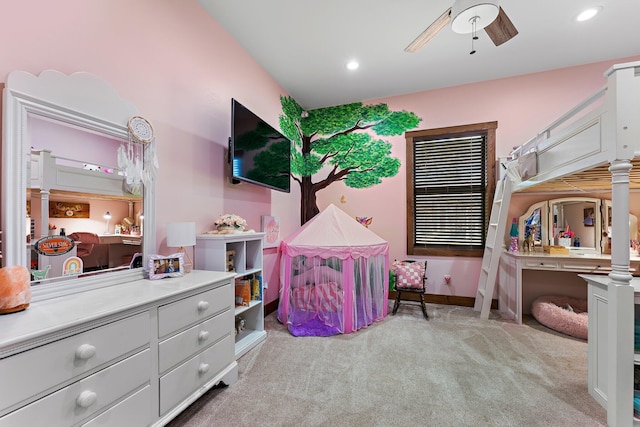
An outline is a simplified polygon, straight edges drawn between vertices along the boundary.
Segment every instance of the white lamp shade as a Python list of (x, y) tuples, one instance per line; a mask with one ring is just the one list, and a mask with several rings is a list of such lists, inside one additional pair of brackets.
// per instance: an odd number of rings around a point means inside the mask
[(194, 246), (196, 243), (196, 226), (195, 222), (172, 222), (167, 224), (167, 247), (175, 247)]

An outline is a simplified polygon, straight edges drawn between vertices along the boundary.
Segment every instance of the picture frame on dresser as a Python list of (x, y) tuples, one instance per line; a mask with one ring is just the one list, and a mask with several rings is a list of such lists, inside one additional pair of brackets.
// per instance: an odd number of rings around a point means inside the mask
[(184, 275), (185, 268), (184, 265), (184, 253), (176, 253), (168, 256), (158, 255), (150, 255), (148, 261), (149, 279), (155, 280), (170, 277), (180, 277)]

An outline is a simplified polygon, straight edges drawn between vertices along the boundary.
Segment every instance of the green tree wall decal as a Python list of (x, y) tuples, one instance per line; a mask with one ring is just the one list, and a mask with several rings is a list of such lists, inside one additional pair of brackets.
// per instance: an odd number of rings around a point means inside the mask
[[(395, 176), (399, 171), (400, 160), (391, 156), (391, 143), (374, 137), (402, 135), (406, 130), (417, 127), (421, 119), (411, 112), (403, 111), (391, 111), (386, 104), (364, 105), (360, 102), (311, 110), (306, 113), (293, 98), (281, 96), (282, 114), (279, 119), (282, 133), (292, 141), (291, 166), (291, 176), (301, 187), (301, 223), (304, 224), (319, 212), (316, 196), (317, 192), (338, 181), (342, 181), (350, 188), (367, 188), (382, 182), (382, 178)], [(321, 172), (326, 174), (314, 183), (312, 178)]]

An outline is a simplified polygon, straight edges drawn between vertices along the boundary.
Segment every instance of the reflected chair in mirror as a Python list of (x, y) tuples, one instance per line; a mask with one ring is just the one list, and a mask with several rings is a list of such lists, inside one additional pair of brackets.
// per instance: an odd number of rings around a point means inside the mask
[[(402, 301), (409, 302), (419, 302), (425, 319), (428, 319), (425, 301), (425, 295), (427, 276), (426, 278), (427, 261), (422, 262), (411, 260), (395, 261), (391, 268), (395, 278), (395, 286), (396, 296), (392, 312), (395, 315)], [(418, 299), (414, 298), (417, 293)], [(413, 298), (405, 298), (411, 296)]]
[(142, 253), (135, 253), (132, 257), (131, 262), (130, 260), (129, 267), (130, 269), (139, 268), (143, 267), (143, 258)]
[(98, 234), (87, 232), (75, 232), (68, 235), (75, 243), (77, 248), (77, 256), (81, 258), (88, 257), (92, 252), (95, 244), (97, 244), (100, 242)]

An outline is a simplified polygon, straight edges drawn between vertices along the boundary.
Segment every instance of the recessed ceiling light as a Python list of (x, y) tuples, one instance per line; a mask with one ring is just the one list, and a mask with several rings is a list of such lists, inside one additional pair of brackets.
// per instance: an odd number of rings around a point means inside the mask
[(591, 19), (597, 15), (602, 9), (602, 6), (596, 6), (598, 7), (593, 7), (585, 10), (579, 14), (575, 19), (579, 22), (585, 21)]
[(346, 64), (346, 68), (350, 70), (356, 70), (358, 67), (359, 69), (359, 64), (357, 61), (353, 60), (351, 61), (350, 61)]

